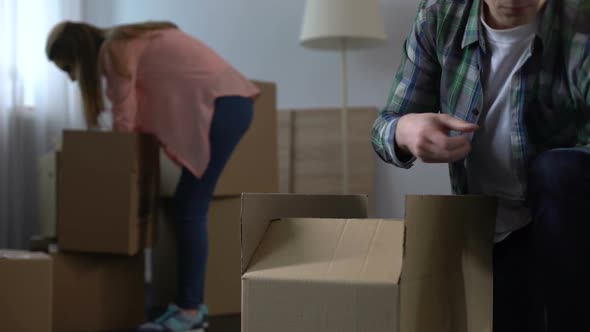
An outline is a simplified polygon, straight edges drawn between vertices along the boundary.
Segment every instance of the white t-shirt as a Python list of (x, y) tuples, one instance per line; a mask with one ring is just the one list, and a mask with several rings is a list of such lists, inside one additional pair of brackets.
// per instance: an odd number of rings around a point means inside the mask
[(506, 30), (495, 30), (488, 26), (482, 18), (487, 44), (487, 52), (482, 58), (482, 77), (484, 100), (484, 109), (479, 120), (480, 129), (474, 135), (472, 145), (472, 151), (467, 160), (467, 174), (470, 193), (495, 196), (499, 198), (499, 203), (496, 227), (496, 242), (500, 241), (507, 237), (511, 232), (523, 227), (531, 221), (528, 209), (524, 207), (524, 190), (518, 177), (519, 172), (518, 168), (523, 166), (515, 163), (512, 152), (511, 135), (511, 128), (512, 118), (518, 116), (518, 109), (511, 105), (511, 91), (520, 84), (519, 72), (526, 61), (530, 56), (532, 43), (536, 32), (536, 23), (529, 24)]

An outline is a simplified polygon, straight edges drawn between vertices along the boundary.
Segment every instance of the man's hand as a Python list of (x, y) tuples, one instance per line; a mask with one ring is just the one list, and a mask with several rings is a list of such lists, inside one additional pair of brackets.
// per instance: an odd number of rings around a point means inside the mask
[(449, 137), (449, 132), (453, 130), (465, 133), (476, 131), (479, 127), (476, 125), (453, 117), (447, 114), (436, 114), (429, 113), (425, 114), (408, 114), (401, 117), (398, 121), (395, 139), (398, 147), (405, 152), (409, 152), (417, 158), (428, 163), (445, 163), (452, 162), (463, 159), (467, 156), (471, 149), (471, 144), (464, 135), (453, 137)]

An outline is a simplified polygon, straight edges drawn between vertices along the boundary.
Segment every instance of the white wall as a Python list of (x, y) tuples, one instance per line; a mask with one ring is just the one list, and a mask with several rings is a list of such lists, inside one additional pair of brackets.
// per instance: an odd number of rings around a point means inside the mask
[[(85, 20), (101, 26), (148, 20), (172, 20), (185, 31), (201, 39), (250, 78), (271, 81), (278, 83), (278, 108), (339, 106), (340, 102), (340, 59), (338, 53), (306, 50), (299, 46), (298, 41), (305, 0), (96, 0), (86, 1)], [(385, 104), (394, 74), (399, 63), (402, 44), (414, 18), (418, 0), (383, 0), (383, 7), (389, 39), (387, 46), (377, 49), (352, 52), (349, 59), (350, 92), (350, 104), (360, 106), (373, 105), (380, 108)], [(409, 171), (396, 169), (380, 162), (378, 167), (377, 188), (377, 215), (383, 217), (403, 217), (403, 196), (408, 193), (449, 193), (450, 189), (446, 165), (418, 165)]]

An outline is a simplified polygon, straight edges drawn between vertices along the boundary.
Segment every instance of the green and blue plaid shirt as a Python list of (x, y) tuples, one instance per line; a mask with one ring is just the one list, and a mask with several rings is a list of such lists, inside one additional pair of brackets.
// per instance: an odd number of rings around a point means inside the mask
[[(400, 167), (410, 168), (415, 160), (403, 161), (396, 156), (394, 138), (398, 119), (405, 114), (412, 113), (441, 112), (474, 123), (478, 122), (484, 106), (480, 60), (486, 55), (486, 42), (480, 20), (480, 10), (483, 0), (423, 0), (420, 5), (415, 23), (404, 45), (402, 60), (393, 84), (386, 108), (379, 115), (372, 129), (372, 143), (376, 152), (385, 161)], [(543, 150), (561, 147), (590, 146), (590, 0), (548, 0), (539, 18), (538, 30), (527, 61), (511, 83), (511, 102), (513, 111), (511, 117), (511, 141), (513, 158), (518, 164), (520, 172), (524, 172), (528, 160)], [(468, 194), (465, 161), (450, 164), (451, 182), (454, 194)], [(525, 174), (520, 174), (524, 185)]]

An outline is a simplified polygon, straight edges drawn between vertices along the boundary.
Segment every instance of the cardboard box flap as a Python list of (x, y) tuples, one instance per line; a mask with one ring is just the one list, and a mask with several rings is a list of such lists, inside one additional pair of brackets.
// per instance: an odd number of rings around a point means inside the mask
[(315, 195), (293, 194), (242, 194), (241, 226), (241, 245), (242, 249), (241, 264), (242, 275), (246, 270), (250, 261), (262, 239), (271, 220), (275, 220), (283, 218), (367, 218), (368, 196), (358, 195)]
[(50, 257), (46, 254), (39, 252), (35, 252), (18, 250), (14, 250), (0, 249), (0, 260), (50, 260)]
[(243, 279), (288, 280), (320, 281), (366, 284), (382, 283), (397, 284), (401, 273), (403, 252), (404, 225), (402, 221), (382, 220), (342, 219), (281, 219), (271, 223), (254, 256)]
[(401, 283), (401, 299), (400, 332), (424, 332), (433, 331), (446, 332), (491, 331), (492, 321), (493, 288), (492, 265), (493, 241), (496, 212), (496, 199), (478, 196), (407, 196), (405, 217), (406, 231), (404, 261)]
[(462, 265), (462, 254), (468, 250), (484, 251), (493, 245), (494, 228), (496, 215), (496, 199), (477, 196), (427, 196), (409, 195), (406, 199), (405, 224), (407, 228), (405, 261), (402, 279), (414, 279), (436, 274), (446, 273), (453, 270)]

